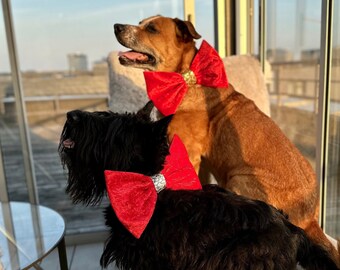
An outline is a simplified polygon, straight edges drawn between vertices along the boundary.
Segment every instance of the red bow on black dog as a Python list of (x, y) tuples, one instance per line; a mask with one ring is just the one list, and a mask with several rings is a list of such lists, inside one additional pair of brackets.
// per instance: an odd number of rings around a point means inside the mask
[(192, 165), (189, 160), (185, 147), (178, 136), (174, 136), (173, 140), (169, 149), (170, 153), (166, 158), (164, 168), (161, 173), (151, 177), (136, 173), (105, 170), (105, 175), (107, 190), (112, 207), (121, 223), (137, 238), (141, 236), (151, 218), (155, 208), (158, 193), (165, 188), (176, 190), (195, 190), (202, 189), (199, 179)]
[(203, 40), (200, 48), (194, 58), (189, 71), (182, 74), (174, 72), (153, 72), (145, 71), (144, 74), (148, 96), (153, 102), (157, 109), (165, 116), (175, 113), (177, 108), (181, 102), (187, 90), (188, 85), (193, 85), (197, 84), (209, 87), (220, 88), (228, 87), (228, 81), (223, 62), (216, 50)]

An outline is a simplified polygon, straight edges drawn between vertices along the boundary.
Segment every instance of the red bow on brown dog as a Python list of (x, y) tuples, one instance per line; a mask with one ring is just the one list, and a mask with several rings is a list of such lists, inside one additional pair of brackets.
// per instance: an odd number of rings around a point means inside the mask
[(216, 50), (203, 40), (202, 44), (195, 57), (190, 67), (190, 70), (182, 74), (174, 72), (157, 72), (145, 71), (144, 74), (148, 96), (153, 102), (157, 109), (165, 116), (175, 113), (177, 108), (181, 102), (187, 90), (187, 85), (193, 85), (197, 84), (209, 87), (220, 88), (228, 87), (228, 81), (223, 62), (222, 61)]
[(137, 173), (105, 170), (105, 175), (107, 190), (112, 207), (121, 223), (138, 239), (145, 229), (151, 218), (155, 208), (157, 198), (157, 194), (165, 188), (175, 190), (197, 190), (202, 189), (199, 179), (192, 165), (189, 160), (185, 147), (178, 136), (174, 136), (169, 150), (170, 154), (166, 157), (164, 169), (158, 174), (150, 177)]

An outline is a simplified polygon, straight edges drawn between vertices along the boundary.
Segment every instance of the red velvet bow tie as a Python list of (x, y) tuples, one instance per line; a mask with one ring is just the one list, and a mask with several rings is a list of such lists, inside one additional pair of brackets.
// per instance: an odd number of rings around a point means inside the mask
[(153, 72), (145, 71), (144, 74), (148, 96), (153, 102), (157, 109), (165, 116), (175, 113), (185, 94), (188, 88), (188, 85), (193, 85), (197, 84), (209, 87), (220, 88), (228, 87), (228, 81), (223, 62), (222, 61), (216, 50), (203, 40), (200, 48), (194, 58), (189, 71), (182, 74), (174, 72)]
[(177, 135), (175, 135), (169, 149), (170, 153), (166, 158), (164, 168), (161, 173), (151, 177), (136, 173), (105, 170), (105, 175), (107, 190), (111, 204), (120, 222), (137, 238), (141, 236), (151, 218), (155, 208), (158, 192), (165, 188), (176, 190), (197, 190), (202, 189), (199, 179), (192, 165), (189, 160), (185, 147)]

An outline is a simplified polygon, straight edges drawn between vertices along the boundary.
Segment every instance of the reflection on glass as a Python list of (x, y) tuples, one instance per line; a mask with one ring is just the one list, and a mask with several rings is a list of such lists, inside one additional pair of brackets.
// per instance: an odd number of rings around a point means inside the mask
[[(154, 0), (140, 1), (117, 1), (101, 0), (97, 1), (85, 0), (80, 2), (63, 0), (40, 1), (32, 0), (11, 0), (16, 39), (28, 120), (40, 203), (56, 210), (66, 218), (67, 233), (72, 234), (101, 231), (105, 229), (101, 207), (74, 206), (65, 192), (66, 174), (61, 165), (57, 150), (60, 135), (67, 111), (75, 109), (92, 110), (107, 110), (110, 96), (108, 81), (109, 72), (107, 58), (111, 51), (123, 50), (114, 37), (113, 28), (114, 23), (138, 24), (140, 20), (152, 15), (161, 14), (165, 16), (183, 18), (183, 0), (161, 1)], [(0, 116), (2, 151), (10, 156), (5, 160), (6, 179), (9, 187), (10, 200), (28, 200), (22, 167), (21, 152), (15, 121), (15, 105), (9, 72), (10, 67), (3, 65), (7, 62), (0, 61), (0, 94), (2, 114)], [(0, 41), (6, 45), (2, 40), (5, 35), (4, 29), (0, 28)], [(126, 100), (134, 99), (127, 95)], [(120, 100), (112, 100), (119, 104)], [(102, 205), (107, 205), (105, 200)]]
[(326, 214), (326, 232), (335, 237), (340, 237), (340, 155), (340, 98), (340, 19), (339, 21), (340, 13), (340, 0), (335, 0), (334, 2), (333, 31), (333, 49), (332, 54), (331, 89), (330, 87), (331, 98), (329, 122), (329, 136), (328, 141), (329, 145), (328, 162), (327, 196), (326, 205), (327, 209)]
[(254, 48), (253, 55), (259, 57), (260, 53), (259, 51), (260, 35), (260, 13), (260, 0), (254, 0), (253, 9), (253, 22), (254, 28), (253, 26), (254, 45), (253, 43)]
[(315, 168), (316, 142), (316, 129), (317, 95), (319, 78), (320, 39), (321, 11), (321, 0), (300, 1), (290, 0), (285, 1), (275, 0), (269, 0), (267, 8), (267, 60), (270, 65), (269, 71), (266, 75), (269, 80), (269, 87), (271, 102), (271, 111), (272, 117), (285, 133), (289, 137)]
[[(272, 117), (288, 136), (308, 159), (315, 168), (316, 142), (316, 116), (318, 112), (317, 102), (319, 83), (319, 75), (321, 20), (321, 0), (289, 0), (285, 1), (275, 0), (269, 0), (267, 10), (267, 59), (270, 64), (270, 72), (266, 74), (270, 81), (269, 88), (271, 100), (271, 109)], [(332, 66), (330, 96), (331, 97), (329, 123), (329, 136), (328, 141), (329, 145), (327, 191), (326, 204), (326, 232), (333, 237), (339, 237), (340, 233), (340, 199), (340, 160), (339, 156), (340, 130), (339, 125), (340, 105), (340, 23), (339, 19), (340, 13), (340, 7), (339, 0), (335, 0), (334, 6)]]
[(14, 96), (12, 76), (10, 72), (9, 56), (5, 31), (2, 9), (0, 7), (0, 60), (0, 137), (0, 143), (7, 185), (9, 192), (9, 200), (28, 200), (27, 187), (25, 177), (25, 172), (23, 166), (23, 158), (20, 138), (16, 112), (16, 106), (14, 102)]
[(200, 0), (196, 0), (195, 3), (195, 27), (197, 31), (202, 37), (197, 43), (197, 47), (199, 47), (201, 43), (201, 40), (206, 40), (210, 45), (214, 46), (214, 12), (213, 1)]

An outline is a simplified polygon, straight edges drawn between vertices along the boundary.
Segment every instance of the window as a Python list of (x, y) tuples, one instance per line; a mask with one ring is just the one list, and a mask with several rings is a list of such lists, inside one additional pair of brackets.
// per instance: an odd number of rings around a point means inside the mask
[[(67, 176), (61, 165), (57, 150), (66, 112), (73, 109), (96, 110), (107, 110), (109, 101), (108, 69), (107, 58), (110, 52), (122, 49), (114, 37), (113, 23), (136, 24), (146, 17), (158, 14), (171, 17), (183, 18), (183, 0), (165, 1), (111, 1), (105, 0), (93, 1), (89, 0), (81, 1), (53, 0), (49, 1), (35, 0), (12, 0), (11, 6), (21, 77), (29, 134), (29, 140), (32, 153), (37, 192), (40, 204), (51, 207), (61, 213), (66, 220), (68, 236), (83, 233), (94, 233), (103, 231), (105, 227), (101, 207), (87, 207), (80, 205), (73, 205), (65, 191)], [(1, 106), (0, 123), (1, 148), (4, 161), (4, 170), (10, 200), (29, 201), (23, 157), (17, 118), (17, 111), (7, 51), (1, 50), (1, 58), (7, 61), (0, 61), (0, 101)], [(0, 41), (7, 49), (5, 28), (1, 19), (0, 30)]]
[(271, 101), (271, 111), (272, 117), (290, 139), (308, 159), (315, 169), (316, 145), (316, 128), (319, 78), (321, 8), (321, 1), (291, 1), (269, 0), (267, 7), (267, 60), (270, 64), (266, 75), (269, 80), (269, 89)]
[[(25, 201), (29, 200), (30, 186), (33, 182), (27, 178), (29, 161), (34, 165), (33, 173), (40, 203), (55, 209), (65, 217), (68, 235), (102, 232), (104, 228), (103, 217), (101, 207), (86, 207), (79, 205), (73, 205), (64, 190), (66, 185), (66, 172), (62, 169), (57, 151), (60, 135), (66, 112), (77, 108), (88, 110), (124, 109), (119, 103), (110, 89), (108, 74), (112, 76), (108, 68), (112, 68), (108, 60), (120, 50), (124, 50), (115, 39), (112, 25), (116, 23), (137, 24), (141, 19), (157, 14), (172, 17), (183, 18), (184, 9), (183, 0), (161, 1), (157, 0), (137, 1), (84, 0), (80, 1), (54, 0), (8, 0), (11, 4), (17, 49), (24, 101), (24, 113), (28, 122), (28, 137), (20, 136), (25, 133), (20, 111), (21, 106), (15, 94), (18, 79), (11, 72), (9, 61), (11, 48), (7, 49), (4, 21), (0, 21), (0, 43), (4, 49), (0, 50), (0, 156), (3, 160), (3, 174), (6, 179), (1, 179), (0, 184), (6, 183), (10, 200)], [(272, 117), (285, 133), (307, 158), (315, 169), (317, 169), (318, 138), (316, 135), (320, 128), (318, 121), (320, 92), (320, 61), (322, 22), (325, 18), (322, 12), (322, 5), (327, 0), (247, 0), (246, 11), (251, 6), (254, 21), (249, 28), (255, 32), (249, 34), (255, 38), (253, 46), (255, 54), (260, 54), (263, 47), (262, 40), (266, 40), (266, 78), (270, 95)], [(340, 79), (340, 0), (332, 1), (333, 12), (331, 68), (329, 93), (330, 99), (328, 121), (327, 184), (326, 197), (322, 198), (326, 206), (326, 232), (335, 238), (340, 236), (339, 212), (340, 204), (339, 144), (340, 136), (339, 121)], [(233, 7), (232, 13), (241, 7), (231, 5), (231, 1), (213, 1), (195, 0), (196, 29), (209, 43), (214, 44), (217, 30), (214, 25), (215, 7)], [(265, 5), (266, 24), (265, 39), (260, 38), (260, 3)], [(229, 25), (236, 28), (236, 22)], [(0, 200), (5, 196), (0, 192)], [(122, 79), (125, 74), (118, 74)], [(241, 20), (235, 16), (234, 21)]]
[[(328, 37), (333, 34), (332, 46), (330, 49), (332, 57), (331, 61), (330, 86), (325, 89), (320, 88), (320, 74), (327, 72), (320, 66), (322, 45), (327, 41), (321, 39), (323, 28), (322, 21), (326, 19), (322, 11), (322, 5), (326, 3), (321, 0), (302, 1), (292, 0), (271, 0), (265, 2), (266, 16), (266, 58), (271, 67), (266, 70), (271, 101), (271, 113), (274, 120), (309, 161), (316, 171), (325, 166), (327, 171), (326, 178), (321, 184), (325, 181), (325, 192), (321, 193), (321, 198), (325, 207), (324, 212), (325, 218), (323, 218), (325, 231), (333, 237), (339, 237), (340, 232), (339, 215), (340, 202), (339, 197), (339, 151), (338, 147), (339, 141), (338, 115), (339, 99), (339, 49), (340, 45), (339, 34), (339, 1), (333, 1), (333, 23), (331, 33), (327, 33)], [(317, 153), (321, 151), (318, 147), (323, 144), (317, 136), (322, 128), (319, 121), (320, 114), (326, 113), (329, 106), (329, 115), (326, 115), (329, 125), (326, 131), (328, 146), (326, 152), (327, 157), (324, 165), (318, 163)], [(320, 91), (330, 98), (326, 102), (326, 107), (319, 108)]]
[(339, 107), (340, 95), (340, 18), (340, 0), (335, 0), (333, 3), (333, 15), (332, 36), (333, 34), (332, 51), (331, 67), (330, 80), (331, 82), (329, 91), (330, 95), (330, 112), (329, 117), (328, 146), (327, 172), (326, 209), (326, 232), (333, 236), (340, 237), (340, 159), (339, 155), (340, 151), (339, 147), (340, 141), (340, 111)]

